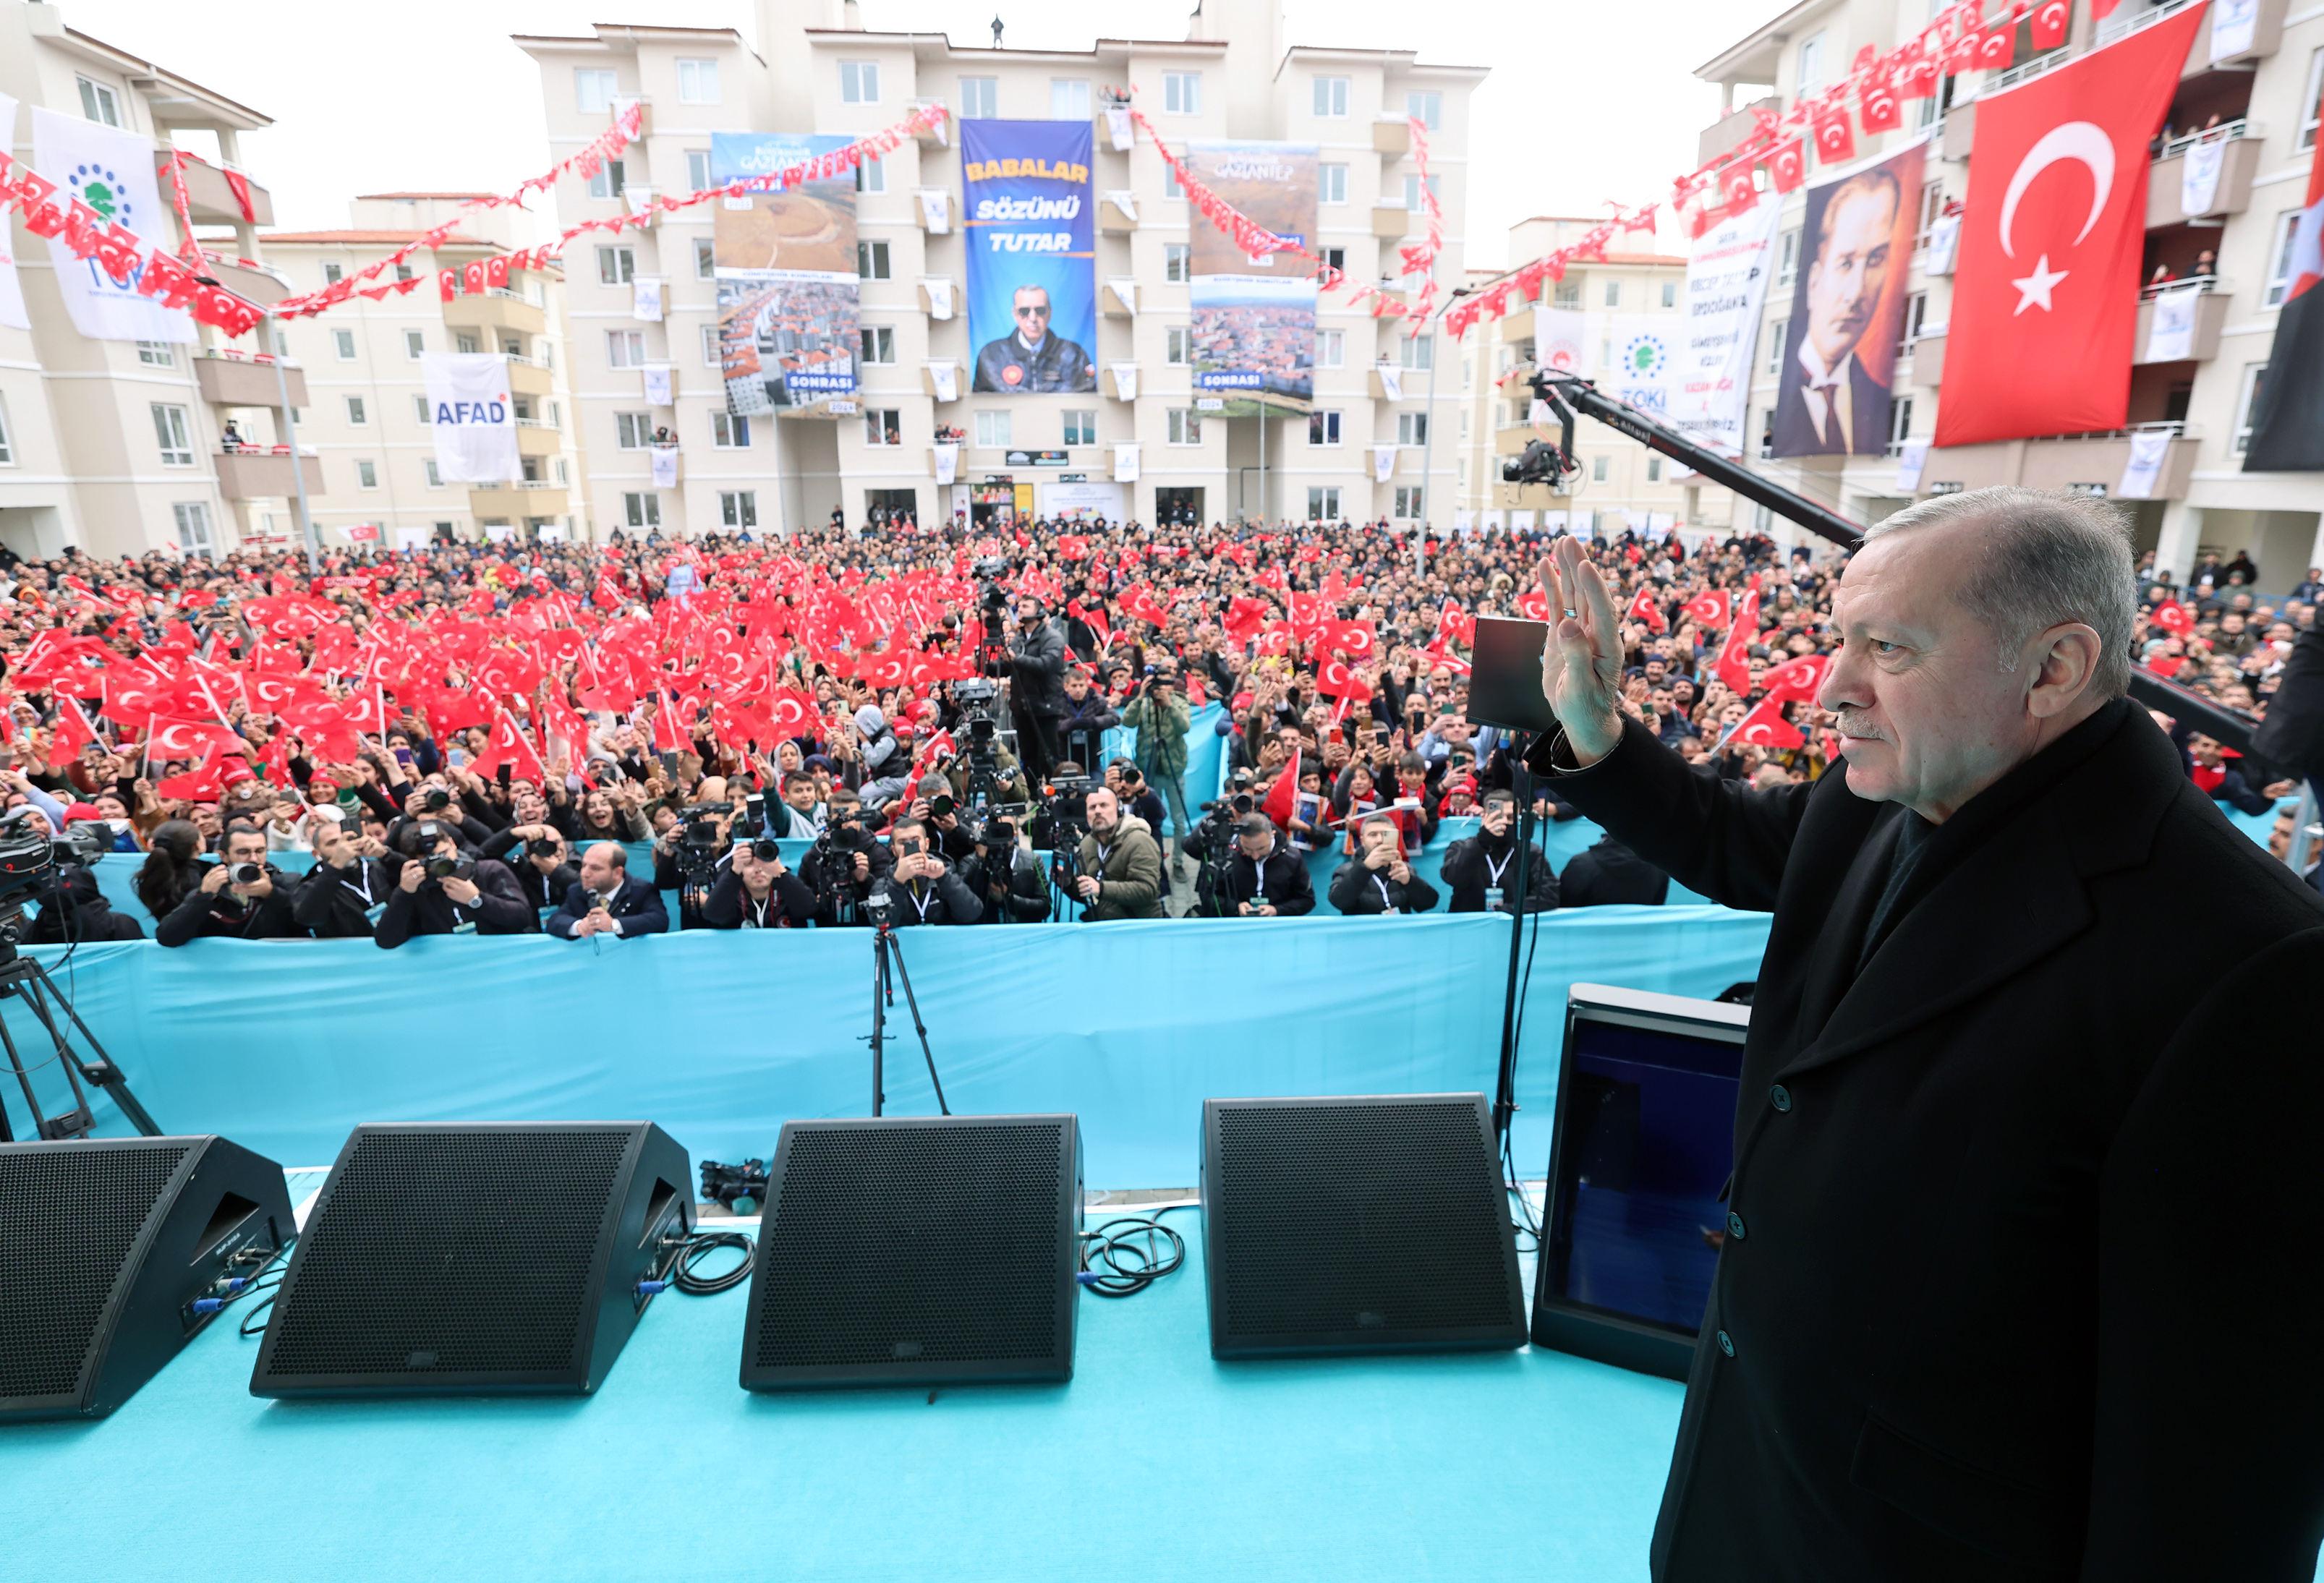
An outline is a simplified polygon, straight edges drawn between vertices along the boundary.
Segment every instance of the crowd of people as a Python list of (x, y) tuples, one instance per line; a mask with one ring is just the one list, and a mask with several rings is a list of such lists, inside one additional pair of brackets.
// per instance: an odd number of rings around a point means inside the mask
[[(423, 934), (642, 934), (671, 929), (1029, 922), (1056, 918), (1300, 916), (1317, 904), (1310, 855), (1331, 854), (1330, 901), (1342, 913), (1385, 915), (1661, 901), (1668, 879), (1609, 839), (1554, 870), (1536, 848), (1517, 895), (1516, 780), (1508, 735), (1467, 722), (1467, 652), (1479, 615), (1546, 615), (1535, 578), (1546, 540), (1499, 534), (1415, 539), (1383, 524), (1201, 528), (1039, 522), (987, 529), (502, 545), (335, 552), (312, 570), (299, 553), (0, 561), (6, 821), (134, 864), (142, 921), (109, 908), (85, 869), (69, 868), (32, 938), (368, 937), (387, 949)], [(1820, 777), (1837, 748), (1813, 697), (1840, 557), (1760, 535), (1673, 535), (1591, 544), (1626, 612), (1626, 709), (1706, 773), (1770, 786)], [(2143, 565), (2139, 661), (2248, 715), (2262, 716), (2296, 637), (2314, 622), (2320, 575), (2270, 599), (2243, 556), (2208, 558), (2183, 586)], [(2294, 787), (2244, 774), (2218, 742), (2180, 730), (2189, 776), (2220, 801), (2258, 814)], [(1185, 784), (1195, 713), (1215, 702), (1226, 796)], [(1445, 818), (1473, 817), (1432, 884), (1414, 865)], [(1536, 788), (1537, 818), (1577, 816)], [(778, 842), (814, 842), (795, 869)]]

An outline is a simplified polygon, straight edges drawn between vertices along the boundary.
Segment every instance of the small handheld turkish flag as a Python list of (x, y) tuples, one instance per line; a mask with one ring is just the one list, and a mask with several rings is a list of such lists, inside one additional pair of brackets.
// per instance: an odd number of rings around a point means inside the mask
[(1853, 159), (1856, 152), (1853, 130), (1846, 106), (1834, 104), (1813, 117), (1812, 129), (1819, 161), (1827, 165), (1840, 163)]
[(1707, 627), (1724, 629), (1730, 623), (1730, 596), (1727, 589), (1706, 591), (1692, 598), (1682, 608), (1682, 614)]
[(1637, 594), (1628, 612), (1632, 619), (1645, 622), (1652, 631), (1659, 633), (1666, 629), (1667, 623), (1652, 589), (1644, 589)]
[(1748, 649), (1757, 636), (1758, 594), (1752, 591), (1746, 594), (1739, 611), (1727, 634), (1715, 667), (1715, 673), (1738, 697), (1749, 693)]
[(1738, 722), (1725, 740), (1744, 744), (1774, 748), (1795, 748), (1804, 745), (1805, 738), (1784, 717), (1784, 702), (1771, 695), (1765, 697)]
[(1295, 747), (1291, 759), (1270, 788), (1260, 808), (1280, 829), (1286, 831), (1296, 808), (1296, 801), (1300, 776), (1300, 752)]
[(2183, 638), (2192, 634), (2196, 624), (2192, 614), (2183, 606), (2173, 601), (2165, 601), (2154, 609), (2152, 618), (2154, 623), (2178, 637)]

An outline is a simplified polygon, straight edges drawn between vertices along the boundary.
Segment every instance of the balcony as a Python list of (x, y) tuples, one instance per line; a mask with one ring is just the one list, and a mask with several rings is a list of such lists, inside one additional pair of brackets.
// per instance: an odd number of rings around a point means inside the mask
[[(2245, 118), (2206, 132), (2178, 138), (2164, 146), (2163, 156), (2150, 166), (2145, 228), (2151, 230), (2202, 216), (2241, 213), (2249, 207), (2254, 176), (2261, 158), (2263, 128)], [(2182, 208), (2182, 185), (2188, 153), (2199, 144), (2224, 140), (2226, 145), (2211, 202), (2194, 216)]]
[(1099, 231), (1107, 235), (1126, 235), (1135, 232), (1138, 227), (1134, 192), (1109, 190), (1102, 195), (1098, 210)]
[(1755, 110), (1776, 114), (1782, 110), (1781, 97), (1771, 96), (1738, 107), (1699, 134), (1697, 166), (1706, 165), (1738, 146), (1757, 127)]
[[(2286, 10), (2285, 0), (2259, 0), (2251, 40), (2245, 49), (2213, 59), (2211, 31), (2208, 25), (2198, 28), (2181, 77), (2193, 77), (2218, 67), (2249, 61), (2273, 53), (2280, 45)], [(2170, 15), (2177, 14), (2196, 0), (2179, 0), (2147, 10), (2121, 12), (2098, 23), (2093, 47), (2102, 47)]]
[(507, 357), (511, 391), (514, 396), (548, 396), (553, 392), (553, 374), (547, 365), (531, 358), (512, 354)]
[[(2218, 354), (2221, 334), (2228, 314), (2232, 295), (2216, 277), (2191, 281), (2172, 281), (2144, 289), (2141, 293), (2135, 342), (2134, 363), (2195, 361), (2209, 361)], [(2196, 302), (2190, 352), (2186, 358), (2152, 359), (2147, 355), (2156, 297), (2178, 290), (2193, 283), (2202, 288)]]
[(443, 322), (449, 327), (507, 331), (530, 336), (545, 332), (545, 311), (512, 290), (495, 288), (480, 293), (460, 295), (442, 304)]
[[(281, 396), (274, 361), (259, 362), (254, 358), (230, 357), (211, 354), (192, 358), (201, 399), (211, 404), (228, 407), (276, 408)], [(295, 409), (310, 405), (303, 370), (293, 364), (282, 364), (282, 380), (287, 382), (290, 403)]]
[[(232, 167), (222, 167), (188, 158), (182, 170), (192, 219), (198, 224), (271, 226), (276, 222), (269, 191)], [(171, 204), (172, 152), (157, 149), (155, 156), (157, 176), (165, 205)], [(251, 213), (246, 216), (226, 173), (231, 169), (241, 179), (250, 199)]]
[[(915, 134), (916, 141), (924, 148), (944, 148), (949, 146), (950, 118), (947, 117), (918, 129)], [(930, 109), (943, 104), (942, 100), (928, 98), (915, 98), (909, 102), (908, 108), (914, 110)]]
[(2185, 433), (2185, 424), (2172, 421), (2087, 435), (2050, 437), (1930, 450), (1923, 470), (1922, 492), (1946, 493), (2003, 485), (2114, 495), (2130, 459), (2132, 437), (2135, 433), (2165, 432), (2172, 436), (2150, 499), (2182, 499), (2188, 489), (2199, 443)]
[(226, 258), (206, 251), (210, 274), (227, 290), (261, 308), (270, 307), (293, 293), (293, 286), (287, 277), (267, 265), (236, 258)]
[(1376, 238), (1387, 240), (1400, 240), (1409, 235), (1411, 215), (1400, 199), (1375, 201), (1371, 210), (1372, 232)]
[(608, 126), (617, 124), (622, 111), (633, 102), (640, 107), (640, 122), (636, 138), (641, 141), (650, 138), (653, 131), (652, 100), (650, 97), (635, 96), (620, 96), (612, 101), (608, 114)]
[(1101, 312), (1107, 317), (1135, 318), (1137, 310), (1137, 294), (1139, 282), (1134, 277), (1111, 278), (1105, 280), (1100, 304)]
[(520, 418), (516, 421), (519, 455), (523, 457), (542, 458), (559, 455), (563, 448), (563, 437), (560, 431), (542, 419), (530, 419)]
[(480, 520), (542, 518), (565, 514), (568, 507), (567, 485), (527, 481), (472, 488), (469, 492), (470, 513)]
[(1941, 383), (1947, 341), (1945, 328), (1938, 327), (1932, 333), (1926, 331), (1906, 346), (1904, 355), (1910, 359), (1912, 384), (1936, 391)]
[(1385, 156), (1402, 157), (1409, 152), (1411, 144), (1409, 118), (1382, 114), (1375, 118), (1372, 124), (1372, 142), (1375, 152)]
[[(292, 470), (292, 458), (286, 448), (217, 453), (212, 457), (222, 495), (228, 500), (275, 499), (292, 497), (299, 485)], [(318, 459), (310, 455), (298, 457), (299, 473), (309, 495), (324, 494), (323, 475)]]

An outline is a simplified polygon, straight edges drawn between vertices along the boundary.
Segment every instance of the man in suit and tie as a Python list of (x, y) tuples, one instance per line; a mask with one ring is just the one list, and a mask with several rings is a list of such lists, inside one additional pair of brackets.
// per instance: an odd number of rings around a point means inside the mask
[(1891, 245), (1903, 196), (1896, 177), (1885, 167), (1874, 167), (1840, 182), (1824, 207), (1805, 283), (1806, 325), (1784, 373), (1773, 432), (1773, 453), (1779, 456), (1881, 454), (1886, 447), (1892, 392), (1863, 369), (1855, 348), (1874, 324), (1892, 263)]
[(589, 848), (583, 859), (580, 881), (569, 888), (558, 910), (549, 922), (547, 932), (560, 938), (579, 939), (602, 933), (625, 937), (669, 931), (669, 917), (659, 894), (650, 883), (626, 875), (626, 852), (619, 843), (601, 841)]

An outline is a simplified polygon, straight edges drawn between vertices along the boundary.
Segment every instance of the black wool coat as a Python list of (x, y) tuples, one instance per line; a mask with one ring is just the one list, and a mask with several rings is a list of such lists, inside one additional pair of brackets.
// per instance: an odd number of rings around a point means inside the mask
[[(2324, 980), (2324, 905), (2217, 812), (2147, 715), (2117, 700), (1966, 805), (1931, 837), (1908, 901), (1858, 970), (1905, 808), (1855, 796), (1840, 766), (1812, 784), (1759, 792), (1695, 774), (1634, 722), (1613, 754), (1554, 788), (1692, 890), (1774, 916), (1744, 1057), (1728, 1229), (1694, 1360), (1650, 1560), (1660, 1581), (2099, 1579), (2118, 1583), (2310, 1578), (2324, 1536), (2324, 1354), (2312, 1330), (2324, 1293), (2314, 1254), (2316, 1130), (2324, 1089), (2314, 1007)], [(1556, 737), (1536, 750), (1535, 768), (1554, 773)]]

